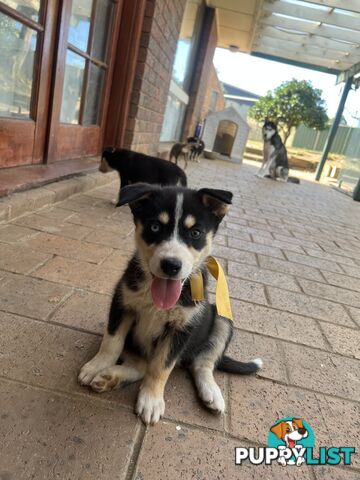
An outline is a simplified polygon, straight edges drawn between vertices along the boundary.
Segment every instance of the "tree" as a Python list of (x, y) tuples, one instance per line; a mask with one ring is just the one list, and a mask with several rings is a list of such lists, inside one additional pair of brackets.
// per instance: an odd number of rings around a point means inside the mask
[(284, 142), (285, 144), (293, 129), (301, 124), (313, 129), (322, 130), (325, 128), (328, 121), (328, 117), (326, 113), (325, 102), (322, 98), (322, 91), (313, 87), (310, 81), (292, 79), (284, 82), (272, 92), (269, 92), (258, 100), (249, 111), (249, 116), (260, 122), (264, 122), (266, 118), (277, 123), (284, 136)]

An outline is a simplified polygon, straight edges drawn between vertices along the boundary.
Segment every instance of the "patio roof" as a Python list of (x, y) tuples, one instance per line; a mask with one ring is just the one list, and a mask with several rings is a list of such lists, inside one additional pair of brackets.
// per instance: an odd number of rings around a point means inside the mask
[[(334, 73), (339, 73), (350, 69), (360, 62), (360, 0), (354, 0), (241, 0), (208, 0), (207, 4), (216, 9), (218, 24), (218, 46), (278, 60)], [(360, 70), (360, 65), (355, 69)]]

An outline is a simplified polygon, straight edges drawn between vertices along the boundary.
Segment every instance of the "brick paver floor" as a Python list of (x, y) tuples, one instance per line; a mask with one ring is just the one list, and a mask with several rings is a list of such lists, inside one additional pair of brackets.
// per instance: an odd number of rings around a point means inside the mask
[(350, 467), (298, 467), (234, 466), (234, 447), (266, 445), (270, 425), (283, 416), (303, 417), (314, 429), (317, 446), (360, 446), (360, 204), (327, 187), (303, 181), (300, 186), (256, 179), (253, 167), (203, 160), (200, 165), (191, 164), (188, 172), (191, 185), (230, 189), (235, 193), (234, 204), (220, 229), (214, 250), (226, 268), (235, 316), (235, 334), (229, 352), (241, 359), (262, 357), (265, 366), (257, 376), (243, 377), (216, 373), (226, 401), (226, 414), (222, 417), (213, 416), (200, 405), (187, 372), (174, 371), (166, 388), (166, 411), (164, 419), (157, 426), (145, 428), (133, 413), (138, 384), (100, 396), (77, 384), (78, 369), (97, 351), (106, 322), (111, 292), (133, 248), (133, 225), (127, 208), (115, 209), (112, 202), (117, 195), (118, 181), (73, 197), (0, 226), (0, 364), (2, 381), (0, 387), (0, 480), (105, 479), (143, 480), (162, 479), (273, 479), (352, 480), (360, 478), (360, 461), (357, 455)]

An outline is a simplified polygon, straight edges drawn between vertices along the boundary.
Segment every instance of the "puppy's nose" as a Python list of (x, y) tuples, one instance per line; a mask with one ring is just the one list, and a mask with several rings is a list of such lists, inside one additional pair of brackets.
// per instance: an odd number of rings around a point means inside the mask
[(161, 268), (164, 273), (170, 277), (175, 276), (178, 274), (181, 269), (182, 265), (182, 262), (176, 258), (166, 258), (162, 260), (161, 259), (160, 266)]
[(301, 435), (304, 435), (306, 433), (306, 429), (304, 428), (299, 428), (298, 431)]

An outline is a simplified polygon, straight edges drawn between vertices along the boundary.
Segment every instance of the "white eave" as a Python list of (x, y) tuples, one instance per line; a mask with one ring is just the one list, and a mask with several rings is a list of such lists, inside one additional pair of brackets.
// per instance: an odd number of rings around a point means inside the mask
[(218, 28), (218, 46), (224, 48), (232, 46), (239, 51), (295, 63), (319, 68), (333, 72), (347, 71), (360, 62), (360, 0), (225, 0), (207, 0), (207, 5), (216, 9)]

